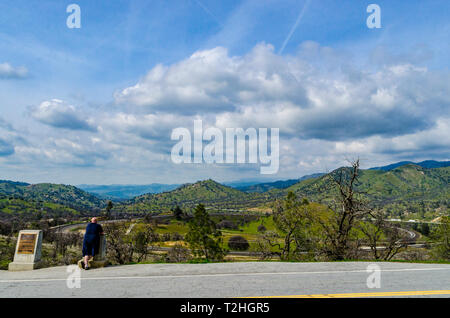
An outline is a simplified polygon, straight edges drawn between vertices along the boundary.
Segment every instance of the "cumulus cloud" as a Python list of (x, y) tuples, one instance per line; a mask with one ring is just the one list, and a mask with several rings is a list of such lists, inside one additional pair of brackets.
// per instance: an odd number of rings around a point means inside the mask
[(86, 118), (77, 108), (61, 100), (55, 99), (51, 100), (42, 102), (39, 106), (31, 108), (31, 116), (42, 123), (58, 128), (63, 128), (73, 130), (78, 130), (97, 131), (91, 119)]
[(39, 162), (45, 165), (50, 165), (84, 167), (89, 167), (94, 166), (102, 162), (106, 162), (118, 148), (102, 142), (97, 138), (82, 138), (75, 136), (66, 136), (63, 138), (51, 137), (42, 142), (38, 145), (33, 143), (16, 147), (16, 152), (23, 162), (29, 164), (35, 162)]
[(24, 78), (28, 75), (28, 71), (26, 67), (22, 66), (16, 67), (11, 66), (9, 63), (3, 63), (1, 64), (0, 65), (0, 78), (7, 79), (20, 79)]
[[(366, 63), (352, 58), (348, 53), (321, 46), (313, 42), (305, 42), (293, 56), (281, 56), (275, 53), (271, 45), (259, 44), (244, 56), (232, 56), (222, 47), (197, 52), (173, 65), (157, 65), (135, 84), (114, 93), (115, 107), (108, 110), (104, 107), (87, 116), (78, 108), (58, 99), (49, 100), (31, 109), (32, 117), (49, 126), (68, 129), (62, 139), (57, 132), (51, 137), (30, 136), (30, 143), (17, 145), (11, 134), (9, 139), (2, 135), (0, 153), (15, 152), (0, 160), (32, 162), (43, 162), (47, 165), (85, 167), (93, 166), (126, 171), (146, 171), (175, 180), (181, 178), (203, 178), (220, 175), (225, 179), (252, 176), (259, 172), (258, 167), (247, 165), (171, 166), (170, 149), (176, 142), (169, 139), (173, 128), (184, 127), (193, 131), (193, 121), (202, 119), (204, 128), (214, 126), (224, 130), (231, 127), (280, 128), (280, 178), (331, 170), (346, 163), (345, 158), (361, 157), (369, 167), (402, 160), (433, 159), (448, 160), (450, 145), (450, 77), (448, 71), (437, 72), (415, 64), (413, 59), (402, 59), (400, 54), (386, 63), (373, 63), (371, 56)], [(0, 128), (4, 131), (12, 127), (0, 119)], [(84, 130), (83, 139), (79, 135), (79, 130)]]
[(153, 114), (166, 112), (181, 115), (202, 115), (214, 113), (216, 117), (215, 125), (222, 127), (278, 127), (283, 135), (336, 141), (374, 136), (393, 137), (425, 130), (432, 128), (440, 116), (447, 114), (450, 103), (450, 77), (448, 73), (439, 74), (406, 62), (391, 63), (387, 65), (352, 64), (346, 54), (310, 41), (300, 46), (298, 53), (293, 56), (280, 56), (274, 53), (272, 45), (260, 44), (245, 56), (230, 56), (225, 48), (220, 47), (195, 53), (188, 58), (169, 66), (157, 65), (134, 86), (126, 88), (115, 94), (116, 103), (134, 105), (142, 111)]
[(210, 50), (198, 51), (187, 59), (170, 66), (157, 65), (143, 78), (134, 86), (126, 88), (114, 95), (117, 103), (137, 105), (151, 112), (157, 111), (174, 112), (181, 114), (201, 114), (207, 112), (219, 112), (236, 110), (241, 105), (263, 101), (269, 102), (282, 100), (295, 101), (298, 105), (306, 102), (304, 90), (295, 83), (295, 78), (289, 70), (289, 64), (283, 61), (283, 58), (273, 54), (273, 47), (269, 45), (257, 45), (248, 55), (241, 57), (230, 57), (226, 48), (218, 47)]

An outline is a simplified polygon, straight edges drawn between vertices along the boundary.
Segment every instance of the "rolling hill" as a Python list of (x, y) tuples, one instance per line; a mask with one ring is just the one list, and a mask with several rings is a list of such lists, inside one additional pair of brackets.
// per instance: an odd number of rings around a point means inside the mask
[(97, 211), (105, 206), (105, 201), (100, 199), (95, 196), (80, 189), (75, 186), (45, 183), (39, 184), (31, 184), (18, 182), (6, 181), (0, 181), (0, 194), (4, 199), (15, 200), (20, 200), (24, 202), (33, 203), (38, 205), (44, 203), (48, 206), (52, 204), (56, 207), (64, 207), (79, 211)]
[[(247, 211), (256, 208), (267, 208), (277, 199), (282, 198), (291, 190), (301, 197), (306, 197), (311, 201), (325, 203), (329, 202), (337, 192), (332, 180), (333, 175), (349, 168), (340, 168), (330, 173), (306, 176), (298, 180), (290, 180), (264, 183), (248, 187), (243, 191), (219, 183), (211, 179), (183, 185), (173, 190), (155, 194), (147, 193), (128, 200), (115, 203), (113, 212), (130, 213), (163, 213), (169, 211), (178, 205), (185, 211), (190, 211), (201, 202), (211, 212), (229, 213)], [(440, 213), (449, 213), (450, 183), (450, 166), (435, 168), (427, 168), (408, 163), (382, 169), (361, 170), (357, 190), (362, 192), (372, 204), (383, 208), (393, 216), (413, 215), (422, 218), (431, 218)], [(43, 183), (34, 185), (20, 182), (0, 181), (0, 213), (8, 215), (27, 212), (34, 213), (63, 213), (98, 212), (105, 207), (105, 201), (74, 186)], [(436, 162), (429, 161), (421, 164), (435, 166)]]
[[(357, 190), (362, 193), (375, 206), (382, 207), (391, 214), (399, 216), (403, 213), (410, 214), (417, 213), (423, 218), (428, 212), (430, 217), (433, 213), (443, 211), (448, 213), (450, 200), (450, 167), (435, 168), (429, 169), (411, 164), (405, 164), (387, 171), (379, 170), (361, 170)], [(337, 189), (332, 181), (332, 176), (347, 168), (340, 168), (328, 174), (318, 178), (310, 179), (300, 182), (284, 190), (283, 194), (292, 191), (299, 196), (306, 197), (313, 201), (326, 203), (331, 201), (332, 197), (337, 194)]]
[(192, 184), (186, 184), (172, 191), (158, 194), (146, 194), (135, 198), (121, 205), (116, 205), (115, 210), (134, 212), (162, 212), (170, 210), (178, 205), (185, 210), (190, 210), (200, 203), (204, 204), (208, 210), (234, 211), (256, 206), (268, 201), (270, 197), (266, 195), (246, 193), (230, 187), (221, 184), (213, 180), (200, 181)]

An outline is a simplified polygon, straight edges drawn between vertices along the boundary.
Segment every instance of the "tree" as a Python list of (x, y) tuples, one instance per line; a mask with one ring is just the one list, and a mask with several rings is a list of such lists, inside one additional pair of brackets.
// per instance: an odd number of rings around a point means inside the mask
[(173, 216), (178, 220), (181, 220), (183, 218), (184, 214), (184, 213), (181, 208), (177, 205), (172, 211)]
[(153, 242), (157, 241), (157, 235), (151, 226), (146, 224), (141, 226), (135, 226), (130, 233), (129, 230), (129, 225), (125, 222), (114, 222), (105, 224), (104, 229), (108, 235), (107, 240), (107, 251), (108, 255), (111, 259), (119, 264), (124, 264), (133, 262), (135, 260), (139, 262), (143, 261), (149, 253), (149, 244)]
[(425, 236), (429, 236), (430, 232), (430, 229), (428, 223), (422, 223), (420, 229), (421, 234), (423, 234)]
[(111, 215), (111, 211), (113, 207), (113, 205), (112, 201), (108, 201), (107, 204), (105, 211), (106, 211), (106, 215), (107, 219), (110, 219)]
[(237, 235), (239, 236), (234, 236), (229, 239), (228, 243), (228, 247), (233, 250), (242, 251), (248, 250), (249, 246), (250, 246), (248, 241), (242, 236)]
[(141, 262), (146, 259), (150, 251), (149, 246), (151, 243), (158, 242), (159, 238), (158, 234), (154, 232), (153, 227), (148, 225), (142, 225), (144, 226), (137, 227), (132, 233), (131, 237), (131, 241), (133, 245), (134, 251), (137, 255), (137, 262)]
[(333, 260), (342, 260), (356, 253), (359, 248), (359, 242), (352, 237), (355, 222), (364, 218), (370, 211), (367, 206), (367, 204), (363, 199), (361, 194), (355, 190), (360, 173), (359, 167), (359, 159), (351, 163), (351, 167), (342, 168), (331, 174), (331, 182), (337, 190), (337, 194), (334, 203), (334, 205), (329, 208), (334, 212), (329, 222), (320, 222), (325, 232), (328, 243), (324, 245), (329, 258)]
[(381, 211), (375, 211), (370, 213), (372, 220), (361, 221), (358, 227), (364, 235), (365, 237), (364, 243), (369, 246), (373, 255), (374, 259), (390, 260), (401, 251), (407, 247), (407, 242), (404, 241), (404, 236), (401, 231), (405, 232), (399, 226), (391, 224), (385, 220), (385, 214)]
[(280, 259), (285, 260), (290, 259), (293, 252), (292, 244), (296, 243), (297, 250), (301, 245), (300, 241), (303, 241), (301, 229), (306, 226), (306, 221), (307, 221), (304, 207), (309, 203), (305, 202), (299, 203), (294, 193), (293, 192), (289, 192), (285, 200), (281, 202), (277, 202), (273, 215), (274, 224), (277, 228), (284, 236), (284, 245), (280, 246), (281, 250)]
[(434, 229), (432, 236), (436, 242), (435, 246), (433, 250), (434, 257), (440, 260), (450, 260), (450, 216), (443, 216), (439, 225), (435, 231)]
[[(283, 260), (306, 258), (315, 258), (319, 253), (320, 247), (323, 240), (323, 235), (320, 231), (318, 220), (324, 220), (324, 216), (329, 214), (328, 208), (322, 205), (315, 203), (311, 203), (306, 199), (299, 200), (293, 192), (289, 192), (287, 196), (284, 200), (276, 202), (273, 214), (274, 224), (277, 230), (277, 234), (267, 232), (262, 235), (261, 240), (266, 241), (265, 243), (259, 242), (257, 246), (263, 254), (266, 248), (270, 249), (266, 251), (271, 255), (277, 255)], [(283, 243), (280, 243), (280, 238)]]
[(264, 260), (269, 259), (274, 256), (282, 257), (280, 252), (281, 248), (281, 244), (279, 242), (279, 235), (274, 231), (267, 231), (259, 238), (258, 238), (255, 244), (254, 251), (259, 254), (261, 259)]
[(193, 219), (189, 223), (189, 229), (185, 238), (188, 243), (193, 254), (199, 257), (204, 257), (208, 260), (221, 260), (225, 257), (225, 252), (222, 247), (223, 240), (221, 231), (216, 228), (216, 224), (211, 219), (205, 208), (202, 204), (199, 204), (194, 211)]

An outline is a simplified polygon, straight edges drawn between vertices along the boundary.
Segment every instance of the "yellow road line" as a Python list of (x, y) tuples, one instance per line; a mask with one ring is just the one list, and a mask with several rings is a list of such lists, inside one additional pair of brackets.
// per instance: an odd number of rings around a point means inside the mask
[(326, 294), (304, 295), (298, 295), (276, 296), (272, 296), (254, 297), (257, 298), (350, 298), (373, 297), (384, 297), (407, 296), (412, 296), (435, 295), (450, 295), (450, 290), (436, 290), (432, 291), (411, 291), (389, 292), (381, 292), (359, 293), (352, 293), (330, 294)]

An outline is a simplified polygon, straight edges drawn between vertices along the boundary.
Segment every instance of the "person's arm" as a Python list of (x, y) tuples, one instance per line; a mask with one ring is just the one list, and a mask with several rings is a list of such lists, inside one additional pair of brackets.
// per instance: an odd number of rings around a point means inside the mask
[(101, 225), (99, 223), (99, 227), (98, 231), (99, 229), (99, 234), (102, 235), (104, 235), (104, 231)]

